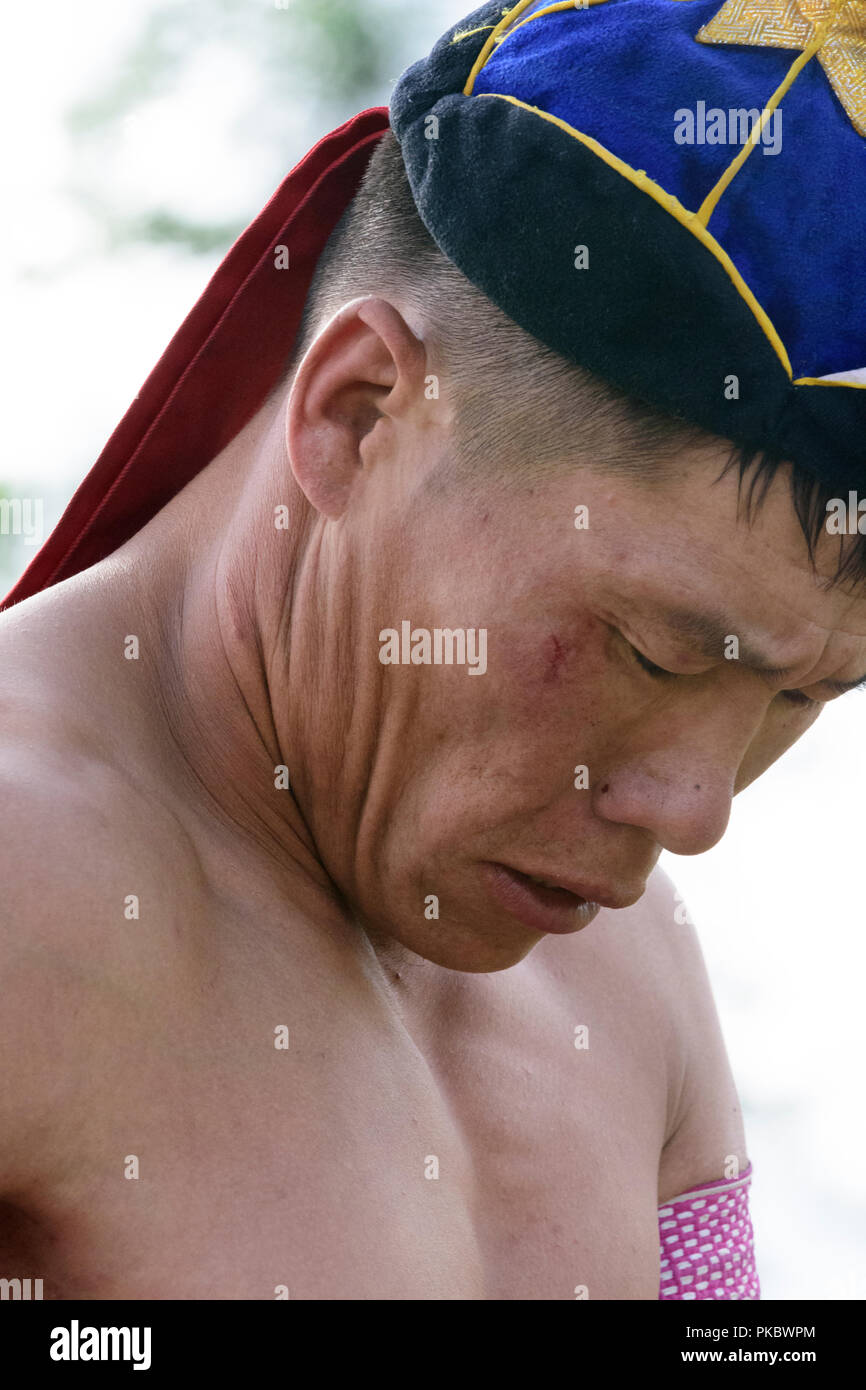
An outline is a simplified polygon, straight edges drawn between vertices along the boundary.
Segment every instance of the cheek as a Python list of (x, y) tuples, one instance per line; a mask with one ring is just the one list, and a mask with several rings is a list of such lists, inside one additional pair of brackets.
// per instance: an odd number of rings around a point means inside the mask
[(586, 619), (567, 628), (550, 625), (504, 643), (503, 671), (507, 702), (518, 709), (521, 722), (554, 731), (564, 724), (573, 731), (584, 719), (592, 717), (609, 685), (611, 666), (607, 648), (607, 629), (599, 622)]
[(753, 740), (740, 767), (735, 786), (735, 794), (739, 793), (759, 777), (806, 733), (822, 712), (820, 707), (816, 710), (799, 711), (794, 705), (788, 710), (771, 706), (761, 730)]
[(541, 639), (536, 641), (532, 664), (535, 680), (543, 689), (565, 691), (576, 694), (582, 690), (586, 692), (610, 678), (613, 670), (610, 649), (610, 634), (606, 624), (586, 615), (578, 624), (569, 626), (568, 631), (551, 628)]

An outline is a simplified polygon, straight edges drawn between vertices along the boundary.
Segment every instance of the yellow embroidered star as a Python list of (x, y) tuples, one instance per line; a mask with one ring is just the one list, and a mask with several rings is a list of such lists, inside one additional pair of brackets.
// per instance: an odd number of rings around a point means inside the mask
[(826, 34), (816, 54), (829, 79), (836, 94), (859, 134), (866, 137), (866, 0), (727, 0), (715, 16), (697, 32), (696, 39), (707, 44), (736, 44), (805, 50), (818, 35), (819, 29), (826, 25)]

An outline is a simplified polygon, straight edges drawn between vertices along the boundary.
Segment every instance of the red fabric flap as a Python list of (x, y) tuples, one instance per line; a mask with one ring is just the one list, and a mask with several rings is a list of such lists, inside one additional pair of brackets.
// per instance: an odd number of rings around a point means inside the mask
[[(72, 499), (60, 521), (2, 605), (7, 607), (105, 558), (145, 524), (234, 438), (261, 406), (288, 361), (316, 264), (331, 232), (356, 192), (374, 147), (388, 127), (388, 108), (373, 108), (359, 114), (319, 142), (283, 182), (263, 210), (235, 242)], [(290, 268), (275, 269), (275, 248), (283, 244), (289, 249)]]

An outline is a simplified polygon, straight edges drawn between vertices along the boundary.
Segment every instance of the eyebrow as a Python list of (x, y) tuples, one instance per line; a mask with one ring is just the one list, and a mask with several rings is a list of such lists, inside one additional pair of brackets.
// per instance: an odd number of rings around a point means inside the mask
[[(724, 645), (726, 638), (736, 634), (733, 622), (715, 614), (698, 613), (682, 608), (663, 609), (662, 615), (664, 622), (676, 635), (690, 641), (707, 660), (717, 658)], [(776, 668), (757, 647), (746, 638), (738, 638), (740, 657), (750, 667), (782, 680), (790, 675), (793, 668)], [(866, 685), (866, 673), (862, 677), (848, 681), (826, 679), (813, 683), (824, 686), (838, 694), (846, 693)]]

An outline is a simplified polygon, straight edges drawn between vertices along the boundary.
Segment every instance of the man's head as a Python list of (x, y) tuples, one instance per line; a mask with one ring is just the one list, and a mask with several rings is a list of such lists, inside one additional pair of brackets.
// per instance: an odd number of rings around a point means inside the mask
[[(287, 374), (290, 378), (317, 333), (343, 305), (362, 294), (379, 294), (400, 305), (405, 318), (423, 340), (440, 395), (447, 394), (454, 417), (455, 470), (482, 485), (491, 471), (502, 482), (538, 481), (546, 468), (561, 468), (563, 440), (572, 442), (588, 460), (619, 475), (650, 481), (677, 454), (705, 446), (711, 458), (724, 458), (723, 467), (739, 472), (746, 515), (754, 513), (785, 459), (771, 451), (733, 446), (630, 395), (558, 355), (521, 328), (480, 292), (439, 249), (417, 212), (398, 141), (389, 131), (376, 148), (361, 187), (329, 240), (312, 282)], [(824, 529), (828, 502), (841, 488), (817, 481), (805, 468), (788, 467), (790, 493), (810, 556)], [(866, 545), (857, 537), (841, 548), (834, 578), (866, 581)]]
[[(733, 468), (730, 446), (633, 402), (544, 349), (484, 300), (439, 253), (414, 215), (392, 143), (375, 157), (361, 195), (339, 229), (312, 289), (302, 343), (276, 406), (301, 512), (301, 560), (292, 563), (290, 636), (280, 620), (266, 654), (274, 721), (300, 807), (327, 872), (361, 923), (440, 964), (472, 972), (507, 968), (538, 942), (521, 879), (503, 880), (490, 865), (570, 885), (582, 897), (620, 907), (638, 899), (661, 849), (700, 854), (723, 835), (733, 795), (757, 777), (806, 730), (835, 686), (866, 674), (866, 599), (839, 575), (838, 544), (820, 530), (821, 492), (773, 459)], [(863, 551), (856, 537), (843, 555), (846, 581), (862, 575)], [(485, 670), (476, 658), (486, 632)]]

